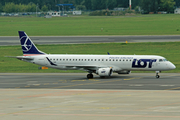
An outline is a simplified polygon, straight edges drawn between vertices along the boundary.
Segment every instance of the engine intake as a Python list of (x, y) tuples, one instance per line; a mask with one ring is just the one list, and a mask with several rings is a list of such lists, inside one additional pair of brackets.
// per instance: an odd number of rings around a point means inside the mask
[(97, 74), (100, 76), (104, 76), (102, 77), (107, 76), (111, 76), (113, 72), (112, 69), (113, 68), (100, 68), (97, 72)]

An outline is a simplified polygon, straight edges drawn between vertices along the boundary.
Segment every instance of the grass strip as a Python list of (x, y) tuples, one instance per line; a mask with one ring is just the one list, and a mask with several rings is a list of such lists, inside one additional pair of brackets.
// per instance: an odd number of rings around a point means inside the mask
[(160, 15), (147, 15), (125, 16), (88, 16), (66, 17), (54, 17), (50, 19), (48, 19), (41, 17), (0, 17), (0, 27), (1, 29), (0, 36), (18, 36), (17, 31), (21, 30), (26, 32), (30, 36), (59, 36), (82, 35), (179, 35), (180, 33), (180, 15), (170, 14), (164, 14)]
[[(37, 45), (38, 49), (39, 49), (44, 52), (52, 54), (95, 54), (93, 55), (101, 54), (106, 55), (108, 51), (111, 55), (135, 55), (133, 54), (140, 55), (159, 55), (164, 57), (176, 65), (177, 69), (169, 71), (166, 72), (179, 73), (180, 71), (180, 42), (159, 42), (150, 43), (152, 42), (148, 43), (127, 43), (129, 44), (123, 43), (105, 43), (85, 44), (70, 44), (50, 45)], [(43, 70), (39, 70), (38, 67), (40, 66), (32, 64), (17, 60), (18, 59), (3, 57), (6, 56), (18, 56), (22, 55), (22, 50), (20, 45), (18, 46), (0, 46), (0, 72), (3, 73), (45, 73), (76, 72), (83, 72), (81, 71), (76, 71), (68, 70), (68, 71), (52, 69)]]

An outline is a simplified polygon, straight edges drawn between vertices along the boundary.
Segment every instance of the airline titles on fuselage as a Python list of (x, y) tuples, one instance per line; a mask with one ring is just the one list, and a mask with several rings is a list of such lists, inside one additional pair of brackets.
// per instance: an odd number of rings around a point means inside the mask
[(133, 57), (109, 57), (109, 59), (133, 59)]

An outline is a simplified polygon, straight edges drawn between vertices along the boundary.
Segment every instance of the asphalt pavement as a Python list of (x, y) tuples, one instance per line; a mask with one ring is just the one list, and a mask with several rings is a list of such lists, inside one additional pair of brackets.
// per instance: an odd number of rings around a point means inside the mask
[[(97, 43), (107, 43), (111, 42), (124, 43), (127, 41), (128, 42), (173, 42), (180, 41), (180, 35), (166, 35), (162, 36), (29, 36), (33, 41), (36, 44), (72, 44)], [(14, 45), (19, 45), (20, 43), (19, 38), (18, 36), (6, 37), (1, 36), (0, 39), (0, 44), (1, 46)]]

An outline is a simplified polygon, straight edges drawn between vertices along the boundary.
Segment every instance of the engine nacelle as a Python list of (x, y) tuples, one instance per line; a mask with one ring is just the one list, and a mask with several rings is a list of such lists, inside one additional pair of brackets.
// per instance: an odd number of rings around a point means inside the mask
[(123, 71), (119, 71), (118, 74), (130, 74), (132, 72), (130, 71), (125, 70)]
[(103, 77), (106, 76), (111, 76), (113, 72), (112, 69), (113, 68), (100, 68), (97, 72), (98, 75)]

